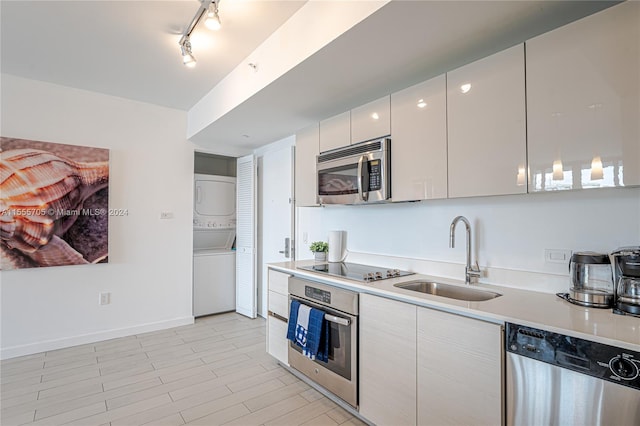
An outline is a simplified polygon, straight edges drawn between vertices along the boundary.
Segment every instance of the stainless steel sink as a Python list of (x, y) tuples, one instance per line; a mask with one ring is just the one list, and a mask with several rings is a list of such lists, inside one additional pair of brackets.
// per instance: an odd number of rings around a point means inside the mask
[(493, 292), (472, 288), (425, 281), (414, 281), (412, 282), (395, 284), (394, 286), (400, 288), (427, 294), (449, 298), (466, 301), (487, 301), (501, 296), (501, 294)]

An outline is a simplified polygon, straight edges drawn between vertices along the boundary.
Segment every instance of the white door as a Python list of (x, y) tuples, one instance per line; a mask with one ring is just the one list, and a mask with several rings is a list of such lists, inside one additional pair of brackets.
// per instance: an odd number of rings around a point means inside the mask
[[(266, 151), (263, 156), (260, 174), (262, 187), (261, 206), (261, 224), (262, 246), (260, 263), (262, 267), (258, 295), (261, 316), (267, 317), (267, 302), (268, 276), (266, 264), (270, 263), (290, 261), (294, 259), (293, 249), (294, 245), (293, 236), (293, 169), (293, 147), (289, 144), (273, 150)], [(288, 238), (288, 248), (284, 246)]]
[(251, 318), (256, 318), (257, 308), (256, 261), (256, 179), (257, 175), (256, 163), (253, 155), (237, 158), (237, 195), (236, 260), (236, 312)]

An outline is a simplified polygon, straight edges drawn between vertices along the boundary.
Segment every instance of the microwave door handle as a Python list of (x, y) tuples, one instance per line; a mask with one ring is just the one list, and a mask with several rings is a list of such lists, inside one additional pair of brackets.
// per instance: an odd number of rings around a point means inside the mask
[(358, 161), (357, 172), (357, 178), (358, 194), (360, 198), (360, 199), (364, 200), (363, 194), (362, 177), (362, 165), (365, 158), (365, 156), (361, 156)]
[(362, 201), (368, 201), (369, 177), (368, 157), (366, 155), (362, 155), (358, 163), (358, 180), (359, 190), (360, 196)]

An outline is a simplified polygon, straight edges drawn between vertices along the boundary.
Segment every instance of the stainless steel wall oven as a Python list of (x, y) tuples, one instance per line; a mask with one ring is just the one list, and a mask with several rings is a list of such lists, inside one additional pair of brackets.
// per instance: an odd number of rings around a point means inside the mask
[(330, 329), (328, 362), (313, 360), (303, 355), (301, 348), (292, 342), (288, 344), (289, 365), (354, 407), (358, 406), (358, 370), (357, 366), (358, 348), (358, 294), (353, 292), (294, 277), (290, 277), (289, 282), (290, 300), (296, 300), (303, 304), (325, 311), (325, 319)]

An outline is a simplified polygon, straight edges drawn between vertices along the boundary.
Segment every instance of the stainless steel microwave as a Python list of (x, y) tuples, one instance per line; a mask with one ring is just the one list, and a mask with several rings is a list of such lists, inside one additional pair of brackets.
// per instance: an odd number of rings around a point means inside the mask
[(317, 193), (320, 204), (361, 204), (382, 202), (391, 198), (390, 173), (390, 137), (359, 143), (325, 152), (317, 156)]

